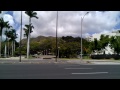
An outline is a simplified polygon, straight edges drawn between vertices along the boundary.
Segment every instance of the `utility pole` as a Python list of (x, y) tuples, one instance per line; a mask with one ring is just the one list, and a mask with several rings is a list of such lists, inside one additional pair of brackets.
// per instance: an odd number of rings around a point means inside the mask
[(56, 62), (57, 62), (58, 50), (58, 44), (57, 39), (57, 35), (58, 23), (58, 11), (57, 11), (56, 24)]
[(20, 47), (19, 47), (20, 59), (19, 61), (21, 62), (21, 46), (22, 34), (22, 10), (21, 13), (21, 25), (20, 38)]
[(89, 12), (88, 12), (82, 17), (81, 18), (81, 61), (82, 59), (82, 53), (83, 51), (82, 48), (83, 50), (82, 45), (82, 25), (85, 15), (89, 14)]

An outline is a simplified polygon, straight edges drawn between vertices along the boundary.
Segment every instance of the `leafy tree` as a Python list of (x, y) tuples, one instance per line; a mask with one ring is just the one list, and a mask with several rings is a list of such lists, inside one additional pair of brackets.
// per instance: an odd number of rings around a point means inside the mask
[(60, 44), (60, 51), (59, 49), (60, 53), (60, 57), (72, 58), (77, 57), (77, 52), (81, 51), (80, 50), (80, 43), (76, 42), (71, 42), (65, 43), (66, 42)]
[(111, 49), (114, 49), (114, 53), (120, 54), (120, 37), (118, 36), (112, 36), (110, 39), (110, 45)]
[(67, 42), (71, 42), (75, 40), (74, 39), (72, 36), (68, 36), (64, 37), (63, 35), (62, 39)]
[[(109, 39), (109, 35), (104, 36), (106, 35), (101, 35), (99, 43), (100, 45), (101, 51), (103, 48), (104, 50), (106, 46), (108, 46), (110, 40)], [(104, 51), (105, 53), (105, 50)]]
[(88, 51), (96, 52), (97, 50), (97, 53), (100, 49), (101, 50), (100, 42), (95, 38), (94, 41), (92, 41), (89, 45), (89, 50)]
[(33, 41), (35, 42), (31, 42), (30, 45), (31, 46), (30, 53), (33, 54), (37, 54), (40, 50), (39, 46), (40, 48), (40, 46), (39, 42)]
[[(66, 40), (66, 37), (64, 37), (65, 39), (59, 37), (58, 39), (59, 57), (62, 58), (60, 57), (72, 58), (76, 58), (77, 56), (78, 55), (79, 55), (81, 50), (79, 49), (81, 49), (80, 45), (81, 47), (80, 43), (81, 39), (80, 37), (74, 37), (70, 36), (70, 39), (68, 36)], [(31, 54), (35, 54), (39, 52), (42, 53), (42, 52), (46, 53), (43, 51), (47, 50), (47, 54), (48, 54), (48, 50), (51, 54), (54, 54), (55, 56), (56, 50), (56, 45), (55, 38), (46, 37), (42, 37), (42, 38), (37, 39), (39, 38), (34, 39), (36, 38), (33, 39), (32, 37), (30, 45), (31, 47), (30, 52)], [(89, 42), (84, 39), (83, 40), (83, 53), (86, 54), (87, 54), (89, 49), (90, 43), (91, 42)], [(25, 43), (27, 42), (24, 42), (23, 47), (25, 47)], [(26, 50), (26, 48), (24, 49), (22, 49), (22, 51)]]

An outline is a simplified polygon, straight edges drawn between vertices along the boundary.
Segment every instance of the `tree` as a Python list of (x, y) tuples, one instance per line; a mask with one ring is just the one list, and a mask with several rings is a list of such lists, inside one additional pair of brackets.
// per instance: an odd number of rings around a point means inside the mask
[(32, 27), (33, 28), (35, 27), (32, 25), (25, 25), (25, 29), (24, 27), (23, 29), (25, 32), (24, 36), (27, 37), (28, 40), (29, 27), (30, 29), (30, 33), (34, 32), (32, 31)]
[(67, 42), (71, 42), (75, 40), (74, 39), (72, 36), (68, 36), (64, 37), (63, 35), (62, 39)]
[(114, 49), (114, 53), (120, 54), (120, 37), (118, 36), (112, 36), (110, 39), (110, 45), (111, 49)]
[(17, 40), (15, 40), (17, 37), (16, 30), (15, 29), (11, 29), (11, 31), (9, 31), (10, 35), (10, 41), (12, 41), (12, 55), (13, 57), (13, 53), (15, 50), (14, 51), (15, 45), (15, 41)]
[(6, 31), (5, 32), (6, 39), (5, 40), (5, 56), (6, 58), (7, 48), (7, 44), (6, 46), (7, 40), (7, 34), (6, 36), (7, 29), (9, 29), (11, 27), (7, 21), (5, 24)]
[[(9, 40), (11, 37), (11, 31), (5, 31), (5, 36), (6, 34), (7, 39), (6, 39), (8, 43), (8, 58), (9, 56), (9, 51), (10, 53), (9, 49), (10, 51), (9, 47), (10, 45), (9, 44)], [(9, 26), (9, 29), (13, 27), (11, 26)]]
[[(31, 25), (31, 18), (35, 17), (34, 18), (37, 18), (38, 20), (37, 13), (33, 11), (25, 11), (25, 14), (27, 14), (29, 16), (29, 25)], [(27, 58), (29, 58), (29, 51), (31, 51), (29, 50), (30, 49), (30, 43), (29, 42), (30, 42), (30, 28), (29, 28), (29, 32), (28, 32), (28, 41), (27, 41)], [(31, 27), (31, 26), (30, 26)]]
[(1, 47), (2, 37), (2, 33), (3, 29), (5, 26), (7, 22), (5, 22), (3, 18), (0, 18), (0, 38), (1, 36), (0, 45), (0, 58), (1, 56)]
[(94, 41), (91, 42), (88, 47), (89, 47), (90, 51), (95, 52), (99, 52), (97, 51), (101, 50), (100, 42), (96, 39), (98, 38), (95, 38)]
[(30, 43), (31, 47), (30, 52), (32, 54), (36, 54), (41, 51), (39, 47), (40, 47), (40, 43), (35, 41), (34, 41)]
[(5, 34), (6, 38), (5, 43), (5, 57), (9, 57), (9, 53), (7, 52), (9, 52), (9, 48), (8, 37), (8, 31), (6, 29)]
[[(60, 36), (58, 39), (59, 44), (58, 42), (59, 52), (59, 57), (62, 58), (62, 57), (66, 58), (64, 57), (69, 58), (76, 58), (79, 54), (80, 56), (80, 49), (81, 51), (80, 43), (80, 39), (81, 41), (80, 37), (72, 37), (71, 39), (67, 37), (68, 38), (67, 40), (65, 36), (64, 38), (66, 39), (64, 41)], [(51, 53), (49, 54), (55, 55), (56, 51), (56, 44), (55, 39), (57, 38), (51, 37), (46, 37), (40, 36), (36, 38), (31, 38), (31, 42), (30, 45), (31, 47), (30, 52), (31, 54), (35, 54), (39, 52), (40, 53), (46, 54)], [(90, 42), (86, 41), (88, 40), (83, 39), (83, 54), (87, 54), (89, 52), (91, 51), (88, 51), (90, 44)], [(24, 51), (27, 49), (26, 45), (26, 41), (28, 40), (24, 39), (22, 42), (23, 48), (22, 46), (22, 51), (26, 52)]]
[[(109, 42), (109, 35), (104, 36), (106, 35), (102, 35), (101, 34), (99, 43), (102, 51), (103, 49), (104, 51), (105, 52), (105, 47), (108, 46)], [(104, 53), (104, 54), (105, 54), (105, 53)]]

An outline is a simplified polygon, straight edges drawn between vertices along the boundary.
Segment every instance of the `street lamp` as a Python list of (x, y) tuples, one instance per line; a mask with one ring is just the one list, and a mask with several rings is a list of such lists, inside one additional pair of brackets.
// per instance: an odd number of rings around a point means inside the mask
[(58, 51), (57, 53), (58, 49), (58, 44), (57, 39), (57, 35), (58, 23), (58, 12), (57, 10), (56, 22), (56, 61), (57, 63), (57, 59)]
[(22, 10), (21, 13), (21, 25), (20, 38), (20, 46), (19, 50), (20, 56), (20, 63), (21, 61), (21, 46), (22, 34)]
[(85, 15), (89, 14), (89, 12), (88, 12), (82, 17), (81, 18), (81, 61), (82, 59), (82, 25)]

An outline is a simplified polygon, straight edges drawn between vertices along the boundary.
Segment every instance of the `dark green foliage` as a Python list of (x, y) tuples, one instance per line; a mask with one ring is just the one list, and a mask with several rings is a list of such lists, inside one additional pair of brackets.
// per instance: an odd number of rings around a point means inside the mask
[(101, 35), (99, 45), (100, 43), (101, 49), (105, 49), (105, 47), (109, 44), (110, 40), (109, 36), (108, 35), (104, 36), (106, 35)]
[(33, 28), (35, 27), (31, 24), (32, 25), (25, 25), (25, 29), (24, 27), (23, 29), (25, 32), (24, 36), (28, 38), (29, 30), (30, 27), (30, 33), (34, 32), (32, 31), (32, 27)]
[(120, 54), (120, 37), (118, 36), (112, 36), (110, 39), (110, 46), (113, 50), (114, 47), (114, 52), (118, 54)]
[(30, 18), (34, 17), (38, 19), (38, 18), (37, 15), (36, 17), (37, 13), (33, 11), (25, 11), (25, 12)]
[[(58, 41), (59, 57), (75, 58), (80, 54), (80, 49), (81, 51), (80, 46), (80, 42), (81, 38), (79, 37), (66, 36), (68, 37), (64, 37), (60, 38), (59, 36)], [(56, 49), (56, 42), (55, 37), (44, 37), (40, 36), (36, 38), (31, 38), (30, 44), (31, 48), (30, 50), (30, 54), (35, 54), (41, 52), (39, 53), (43, 54), (43, 51), (47, 50), (47, 54), (52, 53), (50, 54), (55, 54), (56, 52), (55, 53)], [(84, 39), (83, 40), (83, 53), (86, 54), (89, 52), (88, 45), (89, 47), (90, 42), (89, 42)], [(24, 48), (26, 46), (26, 42), (24, 42), (26, 40), (22, 40), (22, 42), (23, 42), (25, 43), (22, 43)], [(26, 50), (25, 48), (24, 50)]]

